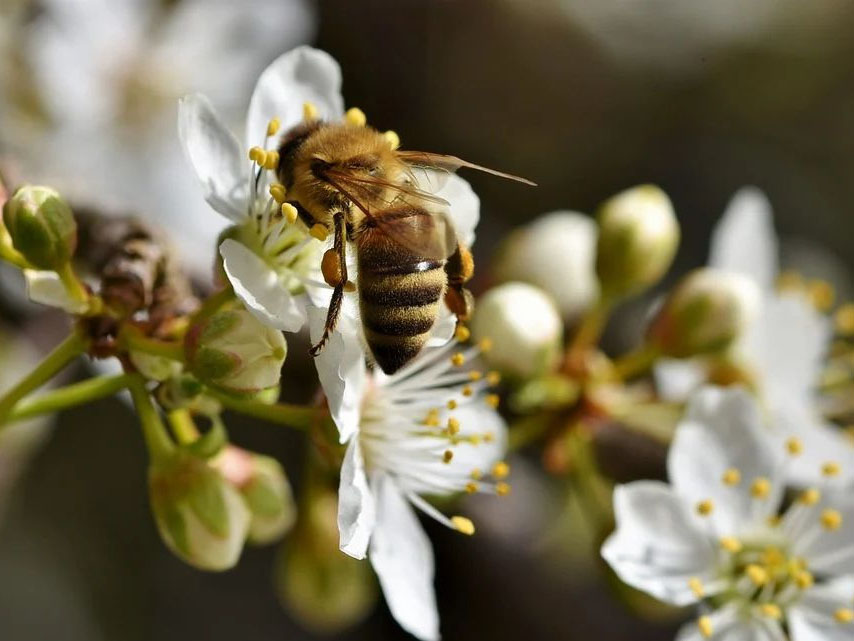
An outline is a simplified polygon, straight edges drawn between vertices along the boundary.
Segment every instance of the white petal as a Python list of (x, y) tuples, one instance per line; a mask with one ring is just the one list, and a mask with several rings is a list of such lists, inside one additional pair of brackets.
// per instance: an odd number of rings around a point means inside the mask
[(205, 199), (217, 211), (235, 222), (243, 220), (246, 216), (249, 162), (243, 155), (238, 141), (218, 117), (209, 100), (200, 93), (183, 97), (179, 102), (178, 131), (185, 153), (202, 185)]
[(369, 489), (364, 467), (364, 462), (358, 438), (352, 438), (347, 447), (340, 473), (338, 516), (338, 524), (340, 535), (340, 550), (357, 559), (365, 558), (368, 545), (375, 523), (375, 505), (373, 495)]
[(220, 247), (224, 270), (236, 294), (252, 314), (261, 322), (271, 327), (288, 332), (297, 332), (307, 320), (304, 301), (292, 295), (282, 283), (277, 273), (262, 259), (244, 245), (232, 239), (226, 239)]
[(662, 400), (670, 402), (684, 402), (706, 381), (706, 373), (704, 365), (698, 360), (664, 359), (658, 360), (653, 371), (657, 392)]
[(261, 74), (251, 99), (247, 123), (247, 146), (260, 145), (264, 142), (268, 122), (275, 117), (280, 119), (283, 133), (301, 121), (304, 102), (311, 102), (317, 107), (320, 118), (327, 120), (339, 118), (343, 113), (343, 99), (341, 95), (341, 72), (338, 63), (328, 54), (320, 50), (302, 46), (289, 51), (278, 58)]
[(833, 615), (839, 608), (851, 608), (854, 603), (854, 577), (848, 576), (816, 586), (805, 592), (803, 598), (788, 612), (788, 620), (792, 641), (851, 641), (854, 637), (854, 625), (838, 623)]
[[(744, 389), (707, 387), (697, 392), (692, 398), (683, 420), (677, 428), (668, 458), (668, 473), (675, 490), (691, 507), (704, 500), (712, 500), (714, 507), (710, 517), (719, 535), (735, 535), (776, 510), (782, 496), (783, 484), (777, 482), (783, 450), (772, 447), (773, 441), (765, 431), (756, 401)], [(772, 492), (765, 500), (757, 501), (751, 495), (749, 486), (757, 477), (765, 477), (771, 482)], [(735, 486), (726, 485), (721, 479), (728, 469), (737, 469), (741, 475), (741, 483)]]
[(430, 641), (439, 640), (439, 622), (433, 585), (434, 569), (434, 559), (431, 545), (412, 508), (402, 495), (390, 477), (382, 475), (375, 480), (374, 487), (377, 504), (377, 524), (371, 541), (369, 557), (380, 582), (388, 606), (393, 616), (402, 628), (419, 639)]
[(48, 306), (58, 308), (73, 314), (79, 314), (85, 312), (87, 308), (86, 303), (72, 299), (57, 274), (51, 271), (24, 270), (28, 296), (31, 301)]
[[(854, 575), (854, 501), (847, 492), (833, 492), (827, 489), (822, 500), (806, 517), (806, 525), (794, 530), (791, 535), (793, 554), (804, 558), (807, 562), (810, 570), (822, 575), (829, 576)], [(838, 511), (841, 517), (841, 526), (835, 530), (825, 530), (820, 524), (820, 514), (828, 508)]]
[(826, 482), (821, 471), (824, 464), (828, 462), (837, 462), (841, 469), (840, 477), (835, 480), (841, 485), (848, 485), (854, 482), (854, 449), (850, 440), (839, 427), (826, 423), (809, 408), (799, 407), (774, 408), (771, 425), (778, 449), (782, 449), (789, 438), (798, 438), (804, 444), (802, 453), (788, 462), (785, 471), (789, 483), (800, 487), (822, 485)]
[(457, 317), (444, 304), (440, 304), (439, 313), (426, 344), (427, 347), (438, 347), (447, 344), (450, 339), (454, 336), (457, 325)]
[(738, 191), (730, 202), (725, 213), (713, 232), (709, 264), (714, 267), (739, 273), (752, 279), (765, 291), (772, 291), (778, 268), (778, 253), (777, 240), (773, 225), (773, 216), (770, 204), (764, 194), (756, 188), (746, 187)]
[(444, 178), (444, 183), (435, 194), (448, 201), (450, 205), (449, 216), (460, 241), (470, 248), (475, 240), (475, 228), (479, 221), (480, 213), (480, 200), (467, 181), (455, 174), (451, 174)]
[[(332, 417), (338, 427), (340, 442), (347, 442), (358, 430), (361, 413), (361, 405), (367, 377), (364, 352), (359, 339), (356, 319), (341, 313), (336, 329), (323, 349), (315, 358), (315, 364), (320, 382), (324, 390)], [(309, 327), (311, 340), (315, 344), (322, 336), (327, 314), (327, 309), (311, 306), (308, 310)]]
[(614, 507), (617, 529), (602, 546), (602, 556), (624, 582), (663, 601), (677, 605), (685, 605), (696, 602), (697, 598), (689, 586), (690, 579), (697, 576), (700, 580), (712, 578), (715, 568), (716, 552), (707, 538), (696, 526), (687, 507), (669, 486), (661, 482), (642, 481), (616, 487), (614, 494)]

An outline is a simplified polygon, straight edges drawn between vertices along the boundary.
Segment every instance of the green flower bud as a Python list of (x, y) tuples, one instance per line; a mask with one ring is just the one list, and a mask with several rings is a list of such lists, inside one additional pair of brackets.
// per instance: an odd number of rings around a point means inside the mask
[(604, 298), (615, 298), (640, 292), (659, 281), (670, 267), (678, 246), (680, 231), (671, 202), (661, 189), (652, 185), (642, 185), (625, 191), (609, 199), (599, 208), (598, 217), (600, 231), (597, 248), (596, 268)]
[(149, 470), (149, 482), (151, 507), (161, 537), (169, 549), (187, 563), (203, 570), (218, 571), (229, 569), (237, 563), (249, 529), (250, 513), (242, 496), (221, 474), (203, 459), (184, 452), (179, 452), (169, 459), (152, 464)]
[(321, 491), (315, 488), (300, 513), (296, 529), (286, 542), (278, 561), (276, 572), (276, 588), (282, 605), (304, 626), (318, 633), (330, 634), (349, 628), (366, 617), (375, 604), (377, 593), (370, 564), (347, 556), (339, 550), (339, 535), (337, 523), (337, 495), (331, 491)]
[(26, 185), (18, 189), (3, 207), (3, 220), (15, 249), (35, 267), (42, 270), (57, 270), (68, 263), (75, 252), (77, 241), (77, 225), (71, 210), (56, 191), (48, 187)]
[(286, 357), (287, 347), (283, 334), (279, 331), (265, 326), (246, 310), (221, 310), (191, 328), (186, 337), (185, 351), (190, 370), (204, 383), (230, 393), (241, 394), (254, 394), (271, 387), (278, 385), (281, 369)]
[(488, 291), (477, 303), (471, 325), (472, 334), (476, 340), (491, 339), (492, 347), (482, 355), (488, 365), (511, 377), (526, 379), (541, 375), (554, 369), (559, 363), (562, 351), (564, 326), (561, 317), (552, 299), (540, 289), (526, 283), (510, 282), (498, 286)]
[(711, 268), (701, 268), (689, 273), (680, 281), (669, 295), (655, 316), (647, 331), (647, 341), (664, 355), (676, 358), (685, 358), (724, 350), (740, 337), (754, 319), (759, 306), (760, 292), (754, 281), (741, 275)]
[(286, 534), (293, 525), (296, 517), (296, 508), (290, 484), (281, 465), (273, 458), (255, 454), (233, 446), (227, 446), (213, 462), (229, 482), (236, 487), (243, 497), (251, 513), (248, 538), (251, 543), (262, 545), (276, 541)]

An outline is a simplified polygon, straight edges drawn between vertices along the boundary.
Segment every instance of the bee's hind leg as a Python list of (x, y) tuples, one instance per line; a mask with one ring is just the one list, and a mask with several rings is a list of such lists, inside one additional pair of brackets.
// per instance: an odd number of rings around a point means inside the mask
[(324, 279), (333, 289), (323, 334), (320, 340), (310, 348), (309, 353), (313, 356), (317, 356), (322, 350), (335, 328), (341, 309), (344, 291), (348, 289), (348, 277), (346, 261), (346, 235), (344, 213), (335, 213), (334, 218), (334, 247), (325, 253), (322, 262), (322, 271)]
[(456, 250), (448, 259), (445, 265), (445, 269), (448, 280), (448, 286), (444, 298), (447, 307), (457, 316), (459, 321), (466, 321), (470, 319), (474, 306), (474, 299), (471, 292), (463, 285), (473, 277), (474, 267), (473, 257), (469, 249), (460, 243), (458, 243)]

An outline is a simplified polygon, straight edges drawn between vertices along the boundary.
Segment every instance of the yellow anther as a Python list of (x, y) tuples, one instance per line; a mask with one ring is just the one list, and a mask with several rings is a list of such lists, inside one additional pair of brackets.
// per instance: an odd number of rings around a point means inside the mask
[(483, 438), (485, 442), (493, 442), (495, 437), (493, 432), (489, 431), (483, 434)]
[(454, 435), (458, 434), (460, 430), (461, 425), (458, 419), (452, 417), (447, 420), (447, 427), (449, 434)]
[(698, 618), (697, 623), (698, 628), (701, 634), (705, 638), (710, 638), (712, 635), (714, 630), (711, 618), (708, 616), (702, 616)]
[(274, 183), (270, 185), (269, 190), (270, 194), (275, 201), (280, 204), (283, 204), (286, 198), (286, 190), (283, 184), (278, 183)]
[(266, 133), (267, 137), (275, 135), (279, 131), (281, 124), (280, 118), (274, 117), (268, 123)]
[(367, 121), (365, 113), (359, 108), (354, 107), (347, 110), (345, 114), (345, 122), (352, 126), (360, 127), (365, 126)]
[(803, 450), (803, 444), (801, 440), (796, 437), (791, 437), (786, 442), (786, 448), (788, 453), (792, 456), (797, 456), (801, 454)]
[(468, 518), (460, 516), (454, 516), (450, 518), (453, 525), (459, 532), (468, 535), (473, 535), (475, 531), (474, 523)]
[(452, 399), (448, 401), (446, 405), (449, 410), (453, 410), (457, 408), (458, 404), (456, 400)]
[(473, 394), (473, 389), (471, 386), (467, 385), (462, 388), (461, 392), (463, 396), (467, 397), (471, 397)]
[(474, 468), (471, 472), (470, 474), (471, 478), (475, 480), (479, 480), (482, 478), (483, 474), (481, 469), (479, 468)]
[(465, 487), (465, 491), (470, 494), (473, 494), (477, 492), (479, 488), (476, 482), (468, 482)]
[(297, 221), (298, 216), (298, 212), (295, 206), (286, 202), (281, 204), (281, 211), (288, 223), (292, 224)]
[(835, 291), (832, 285), (826, 281), (820, 280), (812, 280), (808, 285), (807, 292), (811, 301), (816, 308), (821, 311), (828, 311), (833, 305), (835, 301)]
[(750, 580), (757, 586), (761, 586), (768, 582), (768, 572), (761, 566), (754, 564), (750, 564), (745, 568), (745, 573)]
[(471, 370), (468, 374), (469, 379), (472, 381), (478, 381), (483, 377), (483, 373), (478, 370)]
[(495, 394), (488, 394), (485, 398), (485, 402), (494, 409), (498, 408), (500, 401), (500, 397)]
[(814, 488), (810, 488), (801, 493), (798, 499), (800, 503), (805, 505), (810, 506), (817, 504), (821, 499), (821, 494), (819, 490)]
[(698, 513), (702, 516), (706, 516), (712, 513), (714, 506), (713, 502), (710, 500), (703, 500), (698, 502), (696, 508)]
[(460, 352), (456, 352), (451, 358), (451, 362), (454, 366), (461, 367), (465, 362), (465, 356)]
[(751, 493), (754, 498), (761, 499), (767, 498), (771, 490), (771, 483), (766, 477), (757, 477), (751, 485)]
[(397, 150), (400, 146), (400, 139), (398, 134), (395, 131), (389, 130), (383, 133), (383, 135), (386, 140), (392, 149), (393, 150)]
[(248, 155), (250, 160), (251, 160), (259, 165), (263, 165), (266, 159), (266, 151), (260, 147), (255, 146), (255, 147), (250, 148)]
[(849, 624), (854, 622), (854, 610), (847, 608), (838, 608), (834, 613), (834, 617), (837, 622), (844, 624)]
[(829, 531), (833, 531), (837, 530), (842, 526), (843, 518), (839, 511), (832, 509), (826, 509), (822, 511), (820, 519), (822, 527)]
[(763, 616), (777, 620), (780, 620), (782, 617), (782, 613), (781, 608), (777, 605), (773, 603), (764, 603), (759, 606), (759, 610)]
[(471, 336), (470, 330), (466, 327), (462, 325), (458, 325), (455, 331), (455, 339), (459, 342), (464, 342), (468, 341)]
[(499, 461), (493, 465), (492, 470), (492, 475), (497, 479), (501, 479), (505, 478), (509, 475), (510, 471), (510, 465), (503, 461)]
[(267, 150), (263, 164), (264, 169), (270, 170), (274, 170), (278, 168), (279, 162), (279, 153), (274, 150)]
[(474, 445), (478, 445), (481, 443), (482, 439), (480, 435), (476, 434), (469, 435), (467, 440), (472, 444)]
[(801, 291), (806, 287), (802, 276), (797, 272), (790, 270), (783, 271), (778, 277), (776, 285), (780, 291)]
[(813, 575), (809, 572), (805, 570), (800, 570), (795, 573), (794, 578), (796, 585), (801, 589), (807, 589), (811, 587), (814, 583), (814, 579)]
[(443, 454), (443, 462), (447, 464), (451, 462), (453, 458), (454, 454), (453, 451), (449, 450), (445, 450)]
[(835, 477), (839, 475), (841, 471), (841, 466), (836, 462), (830, 461), (823, 464), (821, 470), (823, 475), (827, 477)]
[(786, 563), (786, 558), (779, 548), (772, 546), (768, 546), (762, 553), (761, 558), (766, 567), (773, 568), (782, 566)]
[(696, 577), (691, 577), (688, 582), (689, 587), (694, 594), (696, 598), (700, 599), (704, 597), (705, 592), (704, 587), (701, 580)]
[(722, 481), (725, 485), (732, 486), (738, 485), (741, 481), (741, 473), (738, 469), (734, 468), (728, 468), (724, 473), (722, 477)]
[(509, 495), (511, 491), (511, 487), (508, 483), (504, 482), (498, 482), (495, 487), (497, 496), (505, 496)]
[(854, 303), (849, 302), (842, 305), (835, 313), (834, 318), (836, 329), (838, 333), (847, 336), (854, 335)]
[(489, 338), (484, 338), (477, 344), (482, 352), (486, 352), (490, 351), (493, 345), (493, 341)]
[(312, 121), (318, 119), (318, 110), (316, 106), (310, 102), (305, 102), (303, 105), (303, 119), (306, 121)]
[(321, 241), (325, 241), (327, 239), (329, 231), (324, 225), (320, 223), (316, 223), (311, 228), (309, 232), (311, 236)]
[(742, 549), (742, 544), (737, 538), (729, 536), (731, 537), (724, 537), (720, 539), (720, 544), (723, 549), (729, 552), (734, 554), (740, 552)]
[(501, 376), (499, 372), (495, 371), (491, 371), (487, 373), (487, 379), (486, 377), (487, 382), (490, 386), (494, 386), (499, 384), (501, 380)]

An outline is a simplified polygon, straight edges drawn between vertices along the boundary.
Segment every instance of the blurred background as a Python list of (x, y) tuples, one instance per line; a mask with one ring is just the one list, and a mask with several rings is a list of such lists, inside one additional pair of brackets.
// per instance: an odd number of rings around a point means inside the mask
[[(475, 289), (489, 284), (489, 260), (507, 231), (548, 210), (571, 209), (590, 213), (606, 197), (636, 183), (655, 182), (672, 196), (684, 236), (673, 275), (706, 262), (709, 232), (736, 188), (755, 184), (769, 195), (784, 244), (784, 262), (832, 282), (843, 299), (849, 291), (854, 192), (854, 5), (844, 0), (415, 0), (246, 0), (1, 0), (0, 5), (0, 167), (9, 180), (48, 181), (81, 205), (141, 216), (166, 226), (183, 262), (204, 280), (222, 221), (208, 209), (176, 143), (175, 102), (184, 92), (204, 90), (239, 132), (251, 89), (260, 70), (278, 54), (302, 42), (325, 48), (343, 65), (346, 104), (362, 108), (379, 129), (395, 128), (406, 147), (448, 153), (534, 179), (540, 186), (533, 190), (480, 175), (467, 175), (483, 201), (475, 255), (480, 266)], [(133, 414), (116, 399), (66, 413), (0, 445), (12, 454), (0, 460), (3, 506), (0, 539), (0, 639), (13, 640), (322, 639), (279, 604), (273, 579), (277, 548), (248, 549), (239, 567), (221, 575), (202, 574), (182, 564), (161, 545), (148, 512), (144, 450)], [(613, 598), (590, 537), (558, 482), (542, 476), (535, 458), (514, 460), (514, 494), (505, 501), (477, 498), (466, 507), (479, 525), (478, 537), (465, 538), (425, 521), (436, 550), (439, 605), (445, 639), (671, 639), (681, 615), (647, 606), (641, 619)], [(8, 282), (2, 290), (1, 387), (61, 336), (64, 320), (22, 301)], [(233, 419), (231, 437), (241, 445), (279, 457), (297, 486), (304, 453), (302, 440), (282, 428)], [(407, 639), (381, 603), (367, 618), (333, 639)], [(307, 381), (285, 381), (285, 394), (294, 400), (311, 397)], [(310, 368), (301, 345), (292, 345), (286, 371)], [(612, 327), (612, 342), (629, 341), (632, 334)]]

